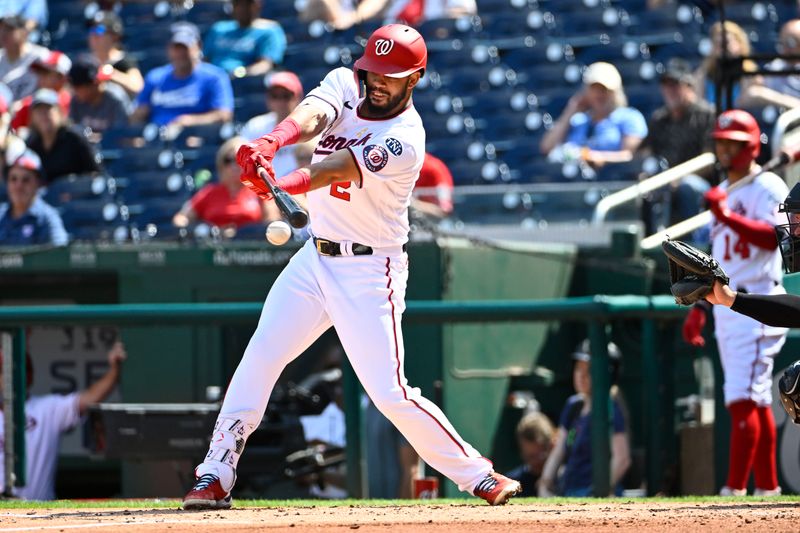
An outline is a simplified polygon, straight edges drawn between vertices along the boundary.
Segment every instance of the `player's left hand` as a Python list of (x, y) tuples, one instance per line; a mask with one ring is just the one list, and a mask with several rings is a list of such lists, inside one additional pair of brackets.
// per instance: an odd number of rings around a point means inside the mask
[(108, 353), (108, 362), (111, 367), (119, 367), (127, 358), (127, 353), (125, 349), (124, 344), (120, 341), (116, 341)]
[(710, 210), (718, 220), (724, 220), (728, 217), (730, 210), (727, 201), (727, 192), (723, 189), (719, 187), (713, 187), (705, 193), (704, 197)]
[(241, 145), (237, 151), (236, 159), (243, 172), (247, 173), (254, 171), (254, 167), (258, 165), (266, 167), (266, 163), (272, 161), (278, 149), (278, 142), (273, 136), (268, 134), (252, 141)]

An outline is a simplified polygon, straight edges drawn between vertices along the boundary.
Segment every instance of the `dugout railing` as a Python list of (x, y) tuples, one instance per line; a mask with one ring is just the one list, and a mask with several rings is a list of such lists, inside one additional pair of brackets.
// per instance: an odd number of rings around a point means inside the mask
[[(645, 471), (649, 495), (657, 492), (662, 483), (662, 458), (667, 435), (663, 435), (663, 404), (660, 398), (662, 376), (658, 367), (656, 326), (658, 322), (682, 319), (686, 310), (676, 306), (671, 296), (631, 296), (600, 296), (528, 301), (409, 301), (404, 316), (405, 321), (428, 323), (468, 323), (547, 321), (583, 321), (587, 323), (593, 358), (598, 364), (591, 365), (593, 405), (608, 405), (610, 382), (607, 346), (609, 340), (605, 325), (613, 320), (622, 318), (640, 320), (642, 324), (642, 372), (645, 410), (648, 414), (645, 441), (646, 460)], [(33, 325), (92, 324), (134, 326), (190, 324), (217, 325), (252, 321), (261, 311), (262, 303), (162, 303), (148, 304), (21, 306), (0, 307), (0, 331), (5, 331), (3, 357), (5, 371), (4, 403), (11, 401), (14, 408), (3, 410), (11, 421), (7, 425), (6, 442), (13, 457), (15, 479), (9, 479), (11, 472), (7, 470), (6, 487), (23, 485), (25, 480), (24, 426), (13, 422), (24, 418), (26, 328)], [(352, 496), (362, 495), (360, 423), (360, 388), (354, 373), (345, 364), (344, 387), (347, 436), (348, 489)], [(598, 496), (609, 495), (610, 442), (608, 437), (610, 429), (609, 409), (593, 409), (591, 423), (593, 439), (592, 456), (594, 493)], [(9, 339), (14, 348), (9, 350)]]

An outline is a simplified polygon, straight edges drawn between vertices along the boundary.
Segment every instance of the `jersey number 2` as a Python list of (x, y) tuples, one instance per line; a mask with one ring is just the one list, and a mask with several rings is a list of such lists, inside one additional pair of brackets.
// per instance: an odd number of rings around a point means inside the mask
[(350, 201), (350, 193), (345, 190), (350, 188), (353, 182), (338, 182), (331, 184), (330, 189), (330, 195), (348, 202)]
[[(736, 253), (743, 259), (748, 259), (750, 256), (750, 250), (748, 245), (743, 239), (738, 239), (734, 245), (732, 251)], [(731, 260), (731, 255), (730, 235), (726, 233), (725, 238), (725, 250), (724, 259), (727, 261)]]

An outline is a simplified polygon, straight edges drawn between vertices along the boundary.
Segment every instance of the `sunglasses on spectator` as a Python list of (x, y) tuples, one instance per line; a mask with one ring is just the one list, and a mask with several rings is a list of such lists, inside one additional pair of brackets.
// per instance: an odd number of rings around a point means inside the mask
[(14, 183), (19, 182), (24, 184), (31, 183), (35, 180), (31, 175), (25, 175), (9, 174), (7, 179), (9, 183)]
[(293, 98), (294, 94), (288, 91), (268, 91), (267, 94), (269, 98), (277, 100), (289, 100)]
[(229, 165), (236, 162), (236, 158), (235, 155), (226, 155), (222, 160), (223, 165)]
[(90, 34), (101, 35), (108, 33), (108, 31), (105, 25), (101, 24), (93, 26), (92, 26), (89, 31)]

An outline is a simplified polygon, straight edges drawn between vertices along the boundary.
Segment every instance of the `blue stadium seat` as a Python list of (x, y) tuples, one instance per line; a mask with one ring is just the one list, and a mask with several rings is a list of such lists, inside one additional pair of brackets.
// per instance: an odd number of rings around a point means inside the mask
[(257, 94), (263, 96), (265, 92), (265, 78), (262, 74), (258, 76), (248, 76), (240, 78), (232, 78), (231, 82), (233, 90), (234, 96), (241, 97)]
[(234, 237), (234, 240), (239, 241), (254, 241), (263, 242), (265, 235), (267, 225), (263, 223), (255, 223), (253, 224), (248, 224), (238, 228)]
[(173, 151), (169, 149), (158, 146), (147, 146), (140, 148), (124, 148), (119, 151), (119, 158), (112, 161), (106, 161), (106, 168), (113, 177), (128, 177), (136, 172), (160, 169), (175, 168), (177, 160)]
[(173, 215), (179, 211), (185, 202), (185, 198), (175, 197), (165, 198), (151, 199), (142, 204), (128, 206), (131, 219), (135, 225), (141, 230), (149, 224), (154, 224), (157, 226), (171, 226), (171, 222)]
[(112, 198), (115, 191), (115, 181), (105, 176), (72, 175), (57, 180), (48, 185), (43, 198), (49, 204), (55, 206), (59, 206), (72, 201), (90, 199), (98, 199), (102, 198), (108, 201)]
[(150, 172), (140, 172), (124, 180), (120, 185), (120, 197), (125, 204), (132, 204), (146, 202), (153, 198), (180, 198), (184, 200), (191, 196), (194, 189), (194, 182), (191, 176), (180, 171), (154, 171)]
[(95, 199), (86, 199), (70, 201), (62, 205), (59, 210), (66, 229), (71, 234), (78, 232), (83, 228), (92, 227), (107, 227), (120, 221), (120, 208), (116, 203), (105, 198), (97, 198)]
[(643, 159), (635, 159), (631, 161), (622, 163), (613, 163), (607, 164), (600, 168), (597, 172), (596, 180), (605, 182), (610, 181), (636, 181), (639, 175), (642, 171)]

